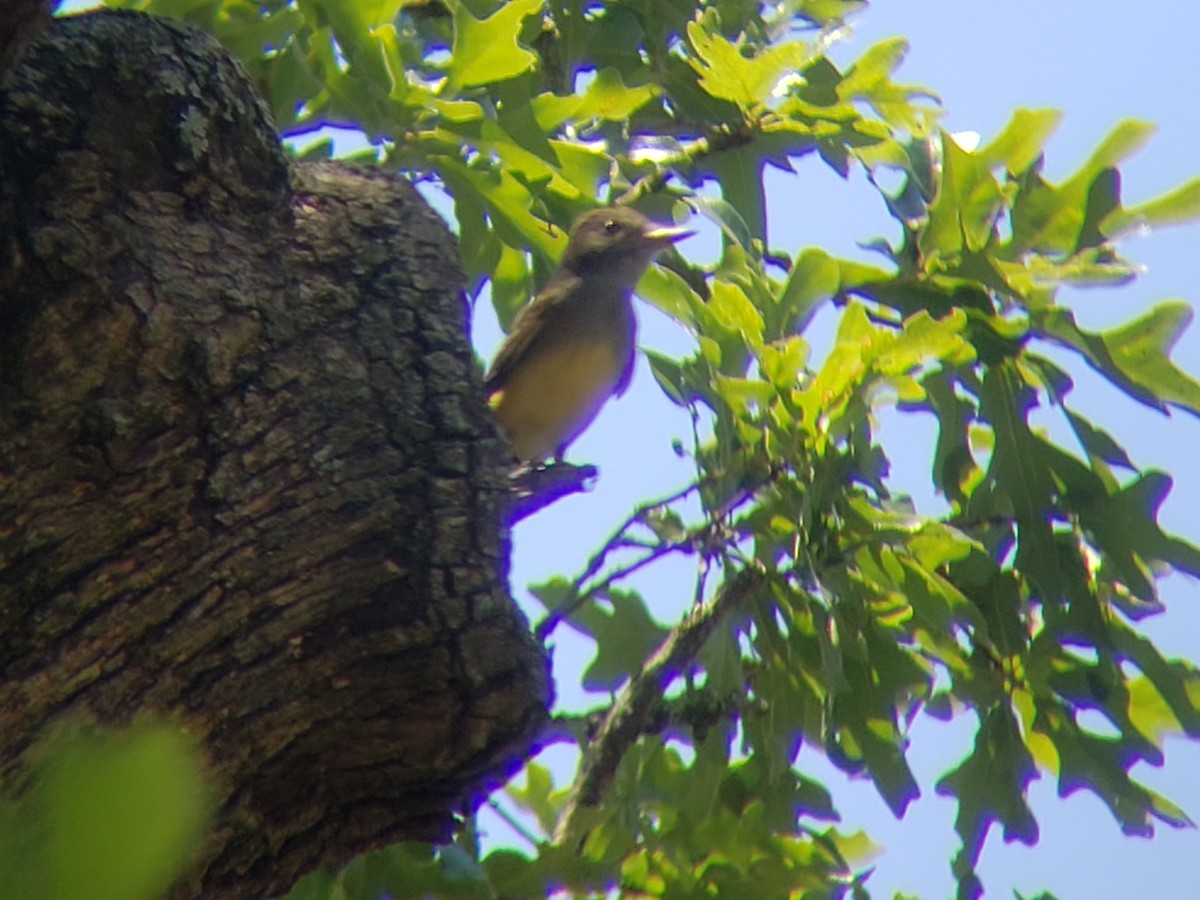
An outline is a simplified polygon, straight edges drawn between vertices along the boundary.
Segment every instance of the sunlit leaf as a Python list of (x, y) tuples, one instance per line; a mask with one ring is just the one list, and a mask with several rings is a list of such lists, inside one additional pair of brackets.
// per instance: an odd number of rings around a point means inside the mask
[(509, 784), (505, 791), (519, 806), (533, 813), (536, 817), (543, 832), (548, 835), (553, 832), (562, 804), (562, 797), (553, 797), (555, 789), (552, 773), (544, 766), (532, 760), (523, 769), (524, 785)]
[(1115, 210), (1102, 221), (1101, 227), (1106, 235), (1114, 237), (1131, 228), (1141, 226), (1155, 227), (1186, 223), (1200, 218), (1200, 179), (1195, 179), (1161, 196), (1138, 206)]
[(512, 0), (503, 4), (489, 17), (479, 20), (462, 0), (447, 0), (446, 5), (454, 18), (454, 39), (451, 52), (450, 85), (457, 89), (507, 80), (530, 70), (538, 61), (534, 53), (519, 44), (518, 37), (522, 24), (526, 18), (537, 13), (543, 8), (544, 0)]
[(808, 248), (800, 254), (780, 295), (778, 321), (772, 332), (785, 333), (792, 329), (802, 333), (822, 300), (831, 299), (841, 285), (840, 268), (835, 260), (820, 249)]
[(757, 54), (748, 55), (718, 32), (708, 30), (698, 20), (687, 25), (687, 37), (696, 55), (690, 62), (700, 76), (700, 86), (713, 97), (733, 102), (746, 110), (766, 104), (781, 78), (802, 68), (809, 55), (809, 46), (799, 41), (787, 42)]
[(1062, 112), (1055, 110), (1035, 110), (1017, 109), (1003, 131), (976, 154), (988, 167), (1001, 166), (1009, 173), (1022, 173), (1034, 164), (1044, 151), (1045, 144), (1061, 122), (1063, 117)]
[(1144, 122), (1127, 121), (1120, 124), (1106, 139), (1082, 168), (1058, 188), (1048, 183), (1035, 174), (1026, 179), (1021, 193), (1013, 209), (1012, 222), (1012, 245), (1014, 249), (1027, 249), (1050, 253), (1066, 253), (1076, 249), (1088, 206), (1089, 193), (1096, 178), (1136, 151), (1149, 139), (1154, 127)]
[(585, 122), (593, 120), (620, 121), (628, 119), (659, 93), (656, 87), (649, 84), (630, 86), (626, 84), (620, 71), (613, 67), (599, 70), (584, 92), (565, 96), (548, 93), (539, 94), (532, 101), (532, 110), (539, 124), (546, 130), (556, 128), (567, 122)]

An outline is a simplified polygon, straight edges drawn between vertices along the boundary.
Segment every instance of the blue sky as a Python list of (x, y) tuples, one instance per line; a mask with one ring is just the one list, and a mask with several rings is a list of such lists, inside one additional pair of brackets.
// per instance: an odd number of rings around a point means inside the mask
[[(898, 80), (926, 85), (942, 96), (947, 129), (994, 136), (1017, 107), (1061, 109), (1067, 116), (1048, 150), (1047, 175), (1058, 180), (1079, 165), (1107, 132), (1123, 118), (1146, 119), (1160, 126), (1155, 140), (1123, 169), (1126, 202), (1141, 202), (1200, 174), (1200, 51), (1200, 4), (1166, 0), (1130, 2), (922, 0), (918, 3), (878, 0), (855, 21), (853, 36), (833, 50), (835, 60), (846, 64), (877, 40), (903, 34), (913, 46)], [(580, 572), (589, 554), (637, 503), (685, 484), (690, 471), (669, 449), (672, 438), (687, 439), (691, 428), (683, 413), (664, 399), (641, 359), (634, 384), (569, 451), (569, 459), (597, 463), (602, 473), (594, 493), (565, 500), (518, 526), (514, 536), (513, 591), (535, 619), (541, 612), (523, 586), (556, 574)], [(1030, 792), (1042, 833), (1037, 847), (1006, 846), (994, 831), (983, 850), (980, 870), (990, 898), (1050, 889), (1064, 900), (1197, 896), (1194, 859), (1200, 856), (1200, 831), (1160, 828), (1154, 840), (1125, 838), (1101, 802), (1086, 793), (1059, 800), (1052, 779), (1043, 777)], [(933, 795), (933, 783), (968, 750), (973, 721), (949, 725), (921, 717), (913, 729), (911, 757), (923, 794), (900, 822), (892, 818), (868, 781), (849, 781), (813, 752), (802, 750), (797, 766), (830, 786), (848, 829), (863, 828), (886, 848), (868, 885), (877, 898), (901, 890), (926, 898), (953, 896), (949, 860), (956, 846), (953, 802)], [(1186, 414), (1160, 415), (1123, 398), (1079, 362), (1061, 354), (1076, 379), (1074, 406), (1118, 436), (1139, 466), (1169, 471), (1177, 481), (1160, 519), (1167, 529), (1200, 543), (1200, 474), (1192, 461), (1200, 441), (1200, 422)], [(845, 183), (811, 156), (799, 162), (797, 175), (771, 177), (769, 209), (772, 245), (792, 252), (813, 245), (844, 256), (865, 256), (855, 243), (896, 234), (877, 194), (857, 174)], [(1124, 255), (1147, 267), (1144, 276), (1126, 288), (1067, 292), (1063, 296), (1085, 328), (1109, 327), (1167, 298), (1197, 299), (1199, 227), (1193, 225), (1128, 239)], [(882, 418), (883, 443), (893, 457), (893, 475), (924, 509), (935, 508), (927, 472), (930, 423), (893, 413)], [(1177, 576), (1163, 586), (1168, 612), (1143, 626), (1165, 653), (1200, 660), (1200, 585)], [(1140, 769), (1140, 778), (1200, 819), (1200, 745), (1169, 742), (1165, 769)], [(668, 624), (676, 619), (693, 580), (688, 562), (667, 562), (635, 580), (655, 614)], [(603, 696), (582, 697), (577, 686), (592, 650), (556, 632), (555, 672), (562, 701), (577, 707), (603, 704)], [(659, 315), (641, 304), (642, 343), (667, 352), (688, 353), (691, 339)], [(482, 302), (473, 333), (480, 353), (490, 358), (500, 334)], [(1174, 357), (1185, 370), (1200, 374), (1200, 338), (1193, 329), (1181, 339)], [(827, 345), (833, 316), (824, 316), (808, 334), (819, 353)], [(545, 755), (560, 780), (570, 778), (570, 757), (556, 750)], [(712, 241), (702, 236), (682, 245), (683, 252), (700, 258), (712, 253)], [(482, 823), (500, 843), (514, 838), (494, 816)]]

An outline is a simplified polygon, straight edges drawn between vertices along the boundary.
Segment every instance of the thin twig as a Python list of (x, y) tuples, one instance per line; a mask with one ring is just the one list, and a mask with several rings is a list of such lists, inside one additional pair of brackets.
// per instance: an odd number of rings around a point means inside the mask
[(631, 565), (616, 571), (602, 582), (586, 591), (582, 590), (584, 583), (596, 575), (603, 566), (610, 553), (625, 545), (626, 532), (641, 521), (652, 511), (683, 499), (698, 489), (699, 483), (692, 483), (666, 496), (639, 506), (614, 530), (608, 539), (589, 560), (582, 574), (575, 579), (573, 586), (575, 595), (572, 601), (547, 613), (533, 630), (539, 642), (543, 642), (561, 621), (575, 612), (600, 591), (606, 588), (616, 580), (630, 574), (666, 554), (690, 545), (692, 539), (690, 533), (684, 541), (657, 545), (647, 555)]
[(711, 568), (711, 563), (713, 554), (710, 552), (702, 555), (698, 563), (697, 570), (697, 576), (693, 596), (693, 607), (699, 606), (702, 601), (704, 594), (708, 575)]
[(625, 566), (617, 568), (602, 580), (585, 591), (577, 591), (571, 601), (549, 612), (535, 627), (534, 633), (537, 640), (544, 643), (552, 631), (566, 618), (573, 614), (593, 598), (608, 589), (613, 583), (634, 573), (667, 554), (692, 547), (694, 539), (689, 531), (689, 536), (681, 541), (661, 544), (655, 547), (645, 555)]
[(595, 738), (586, 748), (579, 773), (561, 813), (553, 837), (554, 843), (561, 844), (575, 833), (584, 808), (596, 806), (611, 782), (624, 755), (642, 733), (650, 714), (673, 678), (692, 661), (725, 616), (744, 603), (762, 583), (762, 574), (754, 569), (743, 569), (726, 582), (709, 602), (696, 608), (672, 630), (644, 665), (640, 673), (629, 682), (607, 714)]
[(540, 837), (527, 828), (523, 823), (507, 810), (494, 798), (488, 798), (487, 805), (518, 835), (528, 842), (532, 847), (536, 848), (546, 843), (545, 838)]
[(632, 526), (641, 522), (652, 511), (669, 505), (685, 498), (700, 488), (700, 482), (697, 481), (661, 498), (646, 503), (638, 507), (616, 528), (602, 547), (589, 560), (583, 573), (575, 579), (575, 583), (578, 587), (599, 572), (610, 552), (616, 549), (625, 532)]
[(535, 626), (534, 635), (543, 644), (554, 628), (616, 582), (634, 573), (670, 553), (683, 551), (692, 552), (699, 549), (706, 553), (722, 522), (777, 476), (780, 470), (772, 469), (766, 476), (754, 484), (735, 493), (707, 516), (704, 522), (687, 531), (680, 540), (657, 545), (644, 556), (609, 573), (604, 579), (584, 589), (584, 582), (598, 572), (610, 552), (620, 546), (625, 531), (637, 522), (651, 510), (683, 498), (699, 487), (699, 481), (663, 499), (644, 505), (630, 515), (591, 559), (583, 574), (574, 581), (572, 599), (551, 611)]
[[(745, 146), (753, 142), (755, 135), (754, 126), (750, 123), (741, 123), (736, 126), (723, 125), (708, 128), (705, 136), (698, 138), (684, 155), (689, 165), (693, 165), (708, 156)], [(645, 196), (662, 190), (673, 173), (671, 168), (659, 167), (636, 181), (623, 193), (613, 201), (613, 205), (618, 206), (632, 204)]]

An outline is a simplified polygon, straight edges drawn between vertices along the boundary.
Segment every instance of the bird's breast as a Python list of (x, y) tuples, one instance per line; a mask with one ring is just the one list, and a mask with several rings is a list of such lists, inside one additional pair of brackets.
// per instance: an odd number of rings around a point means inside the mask
[(502, 390), (493, 394), (490, 401), (497, 419), (508, 435), (518, 458), (536, 460), (549, 457), (568, 444), (584, 430), (619, 384), (633, 348), (593, 335), (567, 335), (531, 354), (513, 373)]

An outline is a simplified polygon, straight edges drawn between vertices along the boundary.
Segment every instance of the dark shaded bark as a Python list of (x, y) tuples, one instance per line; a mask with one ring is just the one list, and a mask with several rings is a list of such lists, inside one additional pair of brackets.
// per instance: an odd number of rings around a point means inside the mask
[(14, 65), (29, 44), (51, 20), (52, 8), (53, 4), (47, 0), (0, 0), (0, 76)]
[(204, 741), (221, 801), (218, 819), (180, 896), (233, 897), (281, 893), (306, 870), (397, 839), (441, 839), (460, 805), (476, 800), (527, 753), (550, 699), (545, 658), (506, 591), (507, 549), (499, 521), (508, 455), (489, 418), (468, 343), (456, 253), (444, 225), (402, 178), (334, 164), (291, 167), (244, 73), (208, 38), (183, 26), (126, 12), (53, 22), (0, 82), (0, 775), (19, 786), (49, 722), (121, 724), (148, 713), (170, 713)]

